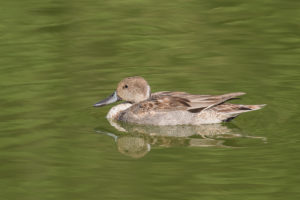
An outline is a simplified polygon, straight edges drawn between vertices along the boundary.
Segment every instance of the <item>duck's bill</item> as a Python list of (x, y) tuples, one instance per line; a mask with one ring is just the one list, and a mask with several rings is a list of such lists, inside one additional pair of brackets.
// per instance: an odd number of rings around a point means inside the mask
[(118, 101), (121, 100), (118, 96), (116, 92), (116, 90), (114, 93), (107, 98), (98, 102), (95, 104), (94, 103), (94, 107), (99, 107), (107, 105)]

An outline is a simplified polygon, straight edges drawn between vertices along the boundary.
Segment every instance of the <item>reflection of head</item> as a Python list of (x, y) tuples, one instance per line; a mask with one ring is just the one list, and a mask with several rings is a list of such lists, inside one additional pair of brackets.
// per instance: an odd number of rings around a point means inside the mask
[(125, 136), (123, 137), (118, 138), (117, 143), (118, 148), (119, 152), (125, 155), (135, 158), (140, 158), (146, 155), (150, 149), (150, 145), (142, 138)]

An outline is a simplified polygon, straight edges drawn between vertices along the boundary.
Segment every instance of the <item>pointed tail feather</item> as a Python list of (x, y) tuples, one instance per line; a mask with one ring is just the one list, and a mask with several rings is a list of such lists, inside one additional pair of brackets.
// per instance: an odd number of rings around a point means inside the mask
[(256, 105), (248, 105), (230, 104), (221, 104), (214, 108), (215, 110), (216, 108), (217, 112), (225, 114), (222, 116), (224, 117), (222, 121), (226, 122), (230, 121), (239, 115), (239, 114), (252, 111), (258, 110), (266, 106), (266, 104)]
[(235, 109), (230, 112), (231, 113), (242, 113), (246, 112), (253, 111), (261, 109), (265, 106), (267, 105), (265, 104), (262, 104), (258, 105), (237, 105)]

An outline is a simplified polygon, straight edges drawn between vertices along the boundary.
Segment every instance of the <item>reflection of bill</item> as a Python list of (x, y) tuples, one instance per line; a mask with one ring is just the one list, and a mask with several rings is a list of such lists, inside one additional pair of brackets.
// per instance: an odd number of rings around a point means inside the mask
[(121, 123), (115, 121), (109, 120), (110, 124), (119, 131), (128, 133), (125, 135), (118, 135), (106, 132), (100, 130), (96, 130), (97, 133), (105, 134), (114, 138), (116, 142), (119, 152), (125, 155), (135, 158), (140, 158), (146, 155), (151, 150), (151, 146), (166, 147), (186, 146), (199, 147), (209, 147), (232, 148), (239, 147), (232, 145), (224, 145), (226, 139), (235, 138), (250, 138), (259, 139), (266, 143), (266, 138), (262, 137), (257, 137), (242, 135), (237, 127), (230, 128), (222, 124), (212, 124), (197, 126), (162, 126), (140, 125)]

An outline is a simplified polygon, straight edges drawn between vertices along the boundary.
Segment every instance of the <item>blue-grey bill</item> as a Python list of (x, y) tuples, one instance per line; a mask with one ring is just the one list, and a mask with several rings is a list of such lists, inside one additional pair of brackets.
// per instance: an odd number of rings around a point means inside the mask
[(117, 94), (115, 90), (115, 92), (107, 98), (98, 102), (95, 104), (94, 103), (94, 107), (96, 107), (105, 106), (105, 105), (113, 103), (119, 101), (120, 99)]

